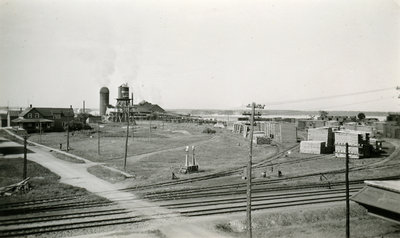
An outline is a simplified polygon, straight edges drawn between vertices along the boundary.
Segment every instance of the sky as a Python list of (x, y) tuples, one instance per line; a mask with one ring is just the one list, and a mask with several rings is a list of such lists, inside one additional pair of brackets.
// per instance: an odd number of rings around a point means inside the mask
[(339, 110), (400, 111), (400, 91), (395, 88), (400, 85), (400, 0), (394, 0), (148, 0), (67, 0), (0, 0), (0, 106), (25, 107), (29, 105), (45, 107), (81, 107), (84, 99), (87, 107), (99, 108), (99, 89), (104, 86), (110, 89), (110, 103), (115, 104), (119, 85), (127, 82), (134, 94), (135, 103), (145, 100), (168, 109), (236, 109), (253, 102), (265, 104), (267, 109), (304, 110)]

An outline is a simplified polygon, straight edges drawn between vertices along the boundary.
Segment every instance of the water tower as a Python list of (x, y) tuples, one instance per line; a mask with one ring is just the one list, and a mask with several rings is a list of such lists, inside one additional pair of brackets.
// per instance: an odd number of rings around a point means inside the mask
[[(120, 122), (126, 121), (127, 119), (132, 117), (133, 111), (132, 113), (131, 109), (133, 105), (133, 94), (131, 99), (130, 97), (129, 99), (129, 87), (127, 83), (125, 83), (118, 87), (118, 95), (116, 107), (117, 108), (117, 112), (116, 116), (117, 116), (116, 120)], [(132, 104), (131, 106), (131, 102), (132, 100)]]

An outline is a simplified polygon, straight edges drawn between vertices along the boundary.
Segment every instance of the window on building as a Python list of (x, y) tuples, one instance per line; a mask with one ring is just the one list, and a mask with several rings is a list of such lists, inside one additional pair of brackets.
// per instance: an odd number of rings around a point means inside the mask
[(27, 117), (28, 115), (28, 118), (32, 118), (32, 113), (28, 113)]
[(59, 114), (54, 114), (53, 118), (54, 116), (54, 119), (61, 119), (61, 115)]
[(39, 118), (39, 113), (35, 113), (35, 118)]

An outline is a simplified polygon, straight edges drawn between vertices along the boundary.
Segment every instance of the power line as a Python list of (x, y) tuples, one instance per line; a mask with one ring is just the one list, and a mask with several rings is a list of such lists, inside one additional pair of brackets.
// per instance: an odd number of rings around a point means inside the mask
[(305, 102), (309, 101), (320, 100), (330, 99), (340, 97), (352, 96), (378, 92), (387, 91), (396, 89), (395, 87), (392, 87), (388, 88), (384, 88), (372, 90), (363, 91), (351, 93), (341, 94), (334, 95), (328, 96), (319, 97), (307, 98), (292, 100), (276, 102), (272, 102), (268, 103), (269, 107), (271, 105), (276, 105), (289, 104)]
[(311, 109), (313, 110), (328, 109), (340, 107), (344, 107), (349, 106), (363, 104), (373, 102), (384, 100), (391, 99), (394, 97), (379, 97), (381, 98), (377, 98), (369, 100), (357, 102), (345, 104), (337, 105), (321, 108)]

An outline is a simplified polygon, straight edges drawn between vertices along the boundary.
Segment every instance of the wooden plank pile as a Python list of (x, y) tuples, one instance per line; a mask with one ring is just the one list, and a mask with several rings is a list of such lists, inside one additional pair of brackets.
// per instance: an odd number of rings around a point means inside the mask
[(324, 141), (301, 141), (300, 146), (300, 153), (315, 154), (322, 154), (325, 152), (324, 150), (326, 146)]
[(0, 197), (3, 196), (10, 196), (14, 194), (15, 193), (21, 192), (25, 192), (29, 191), (30, 187), (28, 182), (30, 178), (29, 177), (25, 179), (18, 183), (3, 187), (0, 188)]
[(335, 156), (343, 159), (346, 155), (346, 142), (349, 146), (348, 152), (349, 150), (349, 158), (359, 158), (363, 156), (365, 157), (368, 155), (369, 141), (369, 134), (364, 132), (348, 130), (344, 131), (339, 131), (335, 132)]
[(324, 141), (325, 143), (326, 148), (325, 149), (325, 153), (330, 153), (334, 151), (334, 134), (332, 128), (328, 127), (324, 127), (320, 128), (312, 128), (308, 129), (308, 141)]

